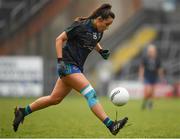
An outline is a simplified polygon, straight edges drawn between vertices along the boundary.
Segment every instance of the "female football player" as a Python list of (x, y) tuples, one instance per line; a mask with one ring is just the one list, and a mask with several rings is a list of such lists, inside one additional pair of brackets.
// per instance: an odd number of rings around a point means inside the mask
[(154, 92), (155, 86), (158, 81), (159, 77), (160, 77), (161, 81), (163, 77), (163, 71), (162, 71), (160, 59), (158, 58), (157, 53), (156, 47), (154, 45), (150, 45), (147, 50), (147, 52), (146, 57), (144, 57), (140, 66), (139, 75), (141, 79), (142, 80), (143, 80), (145, 85), (144, 86), (144, 98), (142, 106), (142, 109), (147, 109), (145, 108), (151, 109), (153, 105), (152, 99)]
[[(86, 59), (90, 52), (94, 49), (99, 52), (99, 53), (104, 59), (108, 59), (110, 53), (109, 50), (103, 50), (99, 42), (103, 36), (103, 32), (108, 29), (108, 28), (112, 23), (115, 17), (114, 13), (111, 10), (111, 5), (107, 4), (103, 4), (93, 12), (89, 17), (85, 17), (77, 18), (71, 26), (69, 27), (56, 38), (57, 65), (57, 69), (59, 76), (57, 80), (56, 84), (51, 94), (52, 95), (41, 97), (35, 101), (23, 108), (15, 108), (15, 116), (13, 124), (14, 131), (17, 131), (19, 124), (24, 121), (24, 117), (35, 111), (45, 108), (52, 105), (55, 105), (61, 102), (68, 93), (73, 89), (74, 89), (81, 93), (86, 99), (89, 106), (92, 111), (105, 125), (110, 131), (114, 136), (118, 133), (120, 129), (124, 127), (128, 119), (127, 116), (121, 120), (117, 121), (113, 121), (108, 117), (100, 103), (97, 98), (96, 92), (87, 79), (83, 73), (83, 66)], [(65, 46), (63, 47), (64, 42)]]

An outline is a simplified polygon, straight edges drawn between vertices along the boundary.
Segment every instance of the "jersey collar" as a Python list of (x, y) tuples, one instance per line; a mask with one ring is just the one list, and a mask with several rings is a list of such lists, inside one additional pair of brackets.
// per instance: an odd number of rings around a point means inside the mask
[(97, 27), (96, 29), (93, 25), (93, 20), (91, 19), (89, 19), (87, 23), (88, 27), (92, 29), (92, 31), (98, 32)]

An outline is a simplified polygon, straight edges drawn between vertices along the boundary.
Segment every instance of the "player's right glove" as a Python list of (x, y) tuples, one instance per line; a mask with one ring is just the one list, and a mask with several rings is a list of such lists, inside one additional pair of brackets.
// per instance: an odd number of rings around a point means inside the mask
[(105, 50), (101, 49), (99, 52), (102, 57), (106, 60), (107, 60), (110, 54), (110, 51), (109, 50)]
[(57, 60), (58, 64), (57, 62), (57, 67), (58, 75), (60, 76), (64, 75), (65, 69), (66, 71), (66, 66), (63, 60), (61, 59), (63, 58), (58, 58)]

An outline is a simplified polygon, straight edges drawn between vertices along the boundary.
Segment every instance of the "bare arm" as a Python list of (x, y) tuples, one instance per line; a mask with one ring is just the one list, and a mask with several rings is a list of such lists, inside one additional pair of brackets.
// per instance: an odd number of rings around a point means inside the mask
[(144, 66), (141, 64), (139, 68), (139, 78), (142, 82), (144, 78)]
[(68, 38), (67, 37), (66, 32), (62, 32), (56, 39), (56, 48), (57, 58), (62, 58), (63, 57), (62, 52), (62, 47), (64, 42), (67, 41)]
[(158, 75), (161, 81), (162, 80), (164, 79), (164, 73), (163, 68), (159, 68), (158, 71)]
[(102, 48), (100, 44), (98, 42), (95, 48), (95, 49), (98, 53), (101, 49), (102, 51)]

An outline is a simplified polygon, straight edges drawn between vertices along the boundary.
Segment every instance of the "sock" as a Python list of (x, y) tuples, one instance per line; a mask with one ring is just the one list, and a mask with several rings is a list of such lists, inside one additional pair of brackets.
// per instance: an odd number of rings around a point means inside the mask
[(149, 100), (144, 99), (146, 100), (143, 100), (142, 107), (142, 109), (146, 109), (148, 101)]
[(107, 127), (109, 128), (113, 123), (113, 122), (108, 116), (103, 122), (106, 126)]
[(152, 109), (153, 104), (152, 100), (149, 100), (148, 103), (148, 109)]
[(30, 114), (31, 112), (32, 114), (32, 111), (29, 105), (25, 107), (24, 112), (25, 117), (26, 116)]

